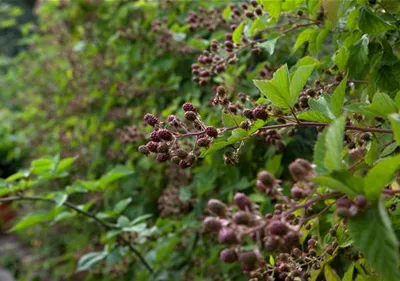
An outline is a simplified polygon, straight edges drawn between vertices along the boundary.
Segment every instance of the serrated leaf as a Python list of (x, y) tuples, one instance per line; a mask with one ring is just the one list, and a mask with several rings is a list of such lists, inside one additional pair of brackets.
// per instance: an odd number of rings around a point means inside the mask
[(350, 187), (338, 180), (333, 178), (333, 177), (327, 175), (325, 176), (318, 176), (311, 179), (312, 182), (322, 185), (322, 186), (326, 186), (334, 190), (350, 195), (357, 195), (357, 192), (355, 191)]
[(243, 22), (239, 24), (234, 31), (232, 35), (232, 41), (237, 44), (240, 44), (241, 42), (242, 35), (244, 27), (244, 22)]
[(247, 131), (241, 128), (239, 128), (234, 130), (233, 129), (231, 137), (228, 138), (228, 142), (233, 143), (240, 141), (248, 137), (248, 135)]
[(257, 43), (256, 46), (257, 47), (264, 49), (271, 55), (274, 53), (275, 48), (277, 41), (280, 38), (278, 37), (271, 39), (261, 43)]
[(297, 37), (294, 47), (293, 52), (295, 52), (306, 42), (310, 40), (310, 38), (314, 31), (314, 29), (306, 29), (300, 33)]
[(396, 141), (397, 145), (399, 145), (400, 147), (400, 115), (398, 114), (392, 114), (388, 116), (391, 123), (391, 127), (393, 131), (394, 138)]
[(368, 262), (376, 268), (376, 272), (382, 275), (385, 281), (395, 281), (400, 280), (400, 275), (398, 267), (398, 262), (399, 258), (398, 251), (398, 242), (391, 225), (390, 219), (381, 201), (377, 201), (377, 205), (369, 207), (366, 211), (350, 219), (348, 224), (350, 233), (354, 240), (354, 244), (364, 255)]
[(371, 9), (365, 6), (361, 6), (363, 7), (360, 7), (359, 17), (358, 27), (359, 25), (360, 30), (370, 35), (376, 35), (387, 31), (396, 28), (390, 24), (386, 22), (381, 18), (377, 16), (374, 12), (371, 11)]
[(396, 155), (398, 156), (389, 157), (382, 160), (377, 163), (367, 174), (364, 180), (365, 192), (367, 199), (372, 200), (378, 200), (380, 197), (381, 191), (393, 180), (393, 176), (396, 171), (400, 169), (400, 155)]
[(298, 67), (296, 71), (294, 73), (290, 81), (290, 104), (291, 106), (295, 104), (298, 98), (299, 93), (300, 93), (307, 81), (314, 69), (314, 65), (308, 65), (306, 66), (302, 66)]
[(324, 161), (326, 167), (329, 171), (333, 171), (342, 169), (343, 165), (342, 164), (342, 157), (341, 155), (343, 147), (343, 143), (345, 123), (345, 117), (343, 116), (331, 122), (333, 123), (328, 127), (327, 131), (325, 144), (326, 146), (326, 153)]
[(395, 103), (387, 94), (383, 93), (376, 93), (374, 96), (371, 104), (364, 107), (368, 111), (376, 116), (383, 117), (381, 118), (386, 118), (388, 114), (394, 113), (398, 111), (397, 107)]
[(315, 99), (309, 99), (308, 103), (310, 107), (313, 111), (318, 112), (322, 114), (328, 118), (332, 120), (336, 118), (336, 116), (331, 108), (331, 103), (330, 96), (323, 94), (317, 100)]
[(125, 199), (124, 199), (118, 202), (114, 207), (113, 211), (115, 214), (119, 214), (124, 211), (127, 207), (132, 201), (132, 198), (127, 198)]
[(347, 74), (346, 76), (336, 88), (331, 97), (330, 102), (330, 106), (333, 113), (336, 117), (340, 116), (342, 112), (342, 107), (344, 103), (344, 101), (345, 93), (347, 85)]
[(328, 281), (341, 281), (341, 279), (335, 271), (327, 264), (324, 267), (324, 272), (325, 280)]
[(349, 50), (344, 46), (342, 46), (335, 54), (332, 59), (332, 60), (338, 68), (342, 72), (346, 70), (347, 63), (349, 58)]
[(349, 51), (350, 51), (348, 63), (349, 69), (351, 75), (357, 74), (363, 71), (364, 70), (364, 66), (367, 64), (368, 60), (368, 48), (369, 40), (367, 35), (363, 35), (362, 38), (355, 43), (351, 46)]
[(302, 112), (296, 116), (298, 117), (297, 118), (301, 120), (310, 121), (315, 121), (325, 123), (329, 123), (333, 120), (320, 113), (321, 112), (309, 111), (304, 111), (306, 112)]
[(260, 3), (262, 4), (264, 8), (273, 18), (278, 19), (280, 15), (281, 10), (282, 0), (261, 0)]
[(124, 166), (121, 165), (116, 167), (110, 171), (99, 180), (99, 182), (100, 186), (104, 189), (105, 188), (110, 184), (122, 178), (132, 174), (133, 172), (132, 170), (125, 166)]
[(223, 125), (226, 127), (234, 127), (238, 125), (243, 121), (245, 120), (245, 118), (241, 116), (237, 115), (232, 115), (224, 113), (223, 113), (222, 117)]
[(107, 257), (107, 252), (101, 251), (103, 252), (92, 252), (84, 255), (80, 258), (78, 262), (77, 271), (83, 271), (89, 269), (102, 260)]

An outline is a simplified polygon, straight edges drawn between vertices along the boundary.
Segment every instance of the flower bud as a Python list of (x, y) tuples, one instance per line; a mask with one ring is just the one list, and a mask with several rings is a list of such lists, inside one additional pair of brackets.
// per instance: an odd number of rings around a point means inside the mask
[(207, 206), (210, 211), (214, 214), (220, 217), (225, 217), (227, 209), (227, 208), (224, 203), (216, 199), (210, 199), (208, 202)]
[(206, 217), (203, 221), (203, 225), (206, 231), (213, 232), (218, 232), (220, 231), (222, 227), (222, 223), (221, 222), (218, 218), (212, 217), (208, 216), (210, 217)]
[(264, 120), (264, 121), (268, 119), (268, 114), (264, 109), (260, 107), (257, 107), (253, 109), (252, 113), (254, 117), (254, 118)]
[(229, 245), (233, 244), (237, 244), (239, 241), (239, 240), (234, 230), (230, 228), (226, 227), (220, 230), (218, 235), (218, 239), (221, 244), (229, 244)]
[(230, 248), (229, 248), (222, 250), (220, 254), (220, 258), (223, 262), (227, 263), (231, 263), (236, 261), (238, 260), (238, 256), (235, 250)]

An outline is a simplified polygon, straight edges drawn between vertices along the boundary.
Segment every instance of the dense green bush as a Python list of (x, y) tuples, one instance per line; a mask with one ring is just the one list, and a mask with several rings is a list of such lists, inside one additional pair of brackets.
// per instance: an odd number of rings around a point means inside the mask
[[(399, 280), (398, 255), (398, 183), (400, 128), (399, 6), (393, 1), (286, 0), (218, 1), (141, 1), (61, 0), (37, 3), (37, 22), (20, 26), (24, 37), (19, 44), (27, 49), (12, 59), (3, 57), (0, 81), (2, 108), (0, 129), (3, 179), (0, 190), (2, 204), (11, 203), (18, 215), (12, 222), (11, 230), (41, 258), (27, 267), (17, 262), (12, 265), (18, 280), (173, 280)], [(8, 217), (3, 219), (6, 228), (10, 226)]]

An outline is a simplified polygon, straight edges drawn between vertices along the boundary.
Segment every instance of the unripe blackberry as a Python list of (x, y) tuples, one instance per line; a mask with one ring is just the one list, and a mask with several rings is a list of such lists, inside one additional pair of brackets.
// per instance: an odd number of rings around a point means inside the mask
[(195, 112), (197, 111), (196, 107), (191, 103), (184, 103), (182, 107), (182, 109), (186, 112), (190, 111)]
[(186, 160), (181, 160), (179, 163), (179, 167), (183, 169), (185, 169), (191, 166), (192, 164), (192, 163)]
[(248, 9), (248, 5), (245, 3), (241, 3), (242, 10), (243, 9), (245, 10)]
[(253, 220), (253, 216), (251, 214), (244, 211), (237, 211), (233, 216), (233, 220), (236, 224), (241, 225), (247, 225), (247, 226), (251, 225)]
[(223, 249), (220, 254), (220, 258), (223, 262), (228, 263), (236, 262), (238, 260), (238, 256), (235, 250), (230, 248), (226, 249)]
[(239, 126), (241, 128), (245, 130), (248, 130), (250, 127), (250, 123), (247, 121), (242, 121)]
[(176, 154), (179, 158), (183, 159), (187, 157), (188, 153), (186, 150), (182, 149), (177, 149)]
[(210, 126), (205, 129), (205, 133), (210, 137), (216, 138), (218, 135), (218, 130), (214, 127)]
[(258, 173), (257, 179), (261, 181), (266, 187), (267, 188), (273, 188), (275, 183), (275, 179), (273, 175), (267, 171), (262, 171)]
[(350, 208), (352, 204), (352, 201), (347, 198), (339, 198), (336, 202), (336, 206), (339, 207)]
[(300, 235), (301, 234), (297, 231), (289, 231), (284, 237), (285, 244), (288, 245), (295, 245), (299, 243)]
[(224, 96), (226, 95), (226, 91), (225, 87), (221, 86), (218, 86), (217, 90), (216, 91), (218, 96)]
[(256, 183), (256, 187), (260, 192), (264, 193), (267, 189), (267, 187), (259, 180), (257, 180)]
[(248, 118), (249, 119), (253, 119), (254, 117), (252, 112), (253, 111), (249, 109), (245, 109), (243, 112), (244, 117)]
[(207, 204), (208, 209), (214, 214), (220, 217), (225, 217), (227, 209), (226, 205), (220, 201), (216, 199), (210, 199)]
[(248, 197), (243, 193), (236, 193), (234, 196), (234, 202), (237, 206), (238, 208), (242, 210), (246, 210), (246, 208), (250, 210), (252, 209), (252, 204)]
[(204, 138), (199, 138), (197, 141), (197, 145), (200, 147), (209, 147), (210, 143), (211, 143), (209, 139), (202, 137)]
[(263, 12), (262, 9), (258, 7), (258, 8), (255, 9), (255, 13), (260, 16), (264, 13)]
[(239, 240), (234, 230), (228, 227), (225, 227), (220, 230), (218, 235), (218, 239), (221, 244), (227, 244), (229, 245), (236, 244), (240, 241)]
[(257, 268), (258, 262), (259, 262), (259, 258), (257, 254), (253, 251), (246, 251), (239, 253), (239, 260), (242, 266), (245, 271), (251, 271)]
[(225, 40), (227, 41), (224, 42), (224, 46), (228, 49), (233, 49), (234, 46), (232, 41)]
[(208, 70), (204, 70), (200, 72), (199, 75), (201, 77), (205, 78), (210, 76), (210, 71)]
[(312, 166), (310, 162), (306, 160), (301, 158), (298, 158), (294, 161), (296, 162), (300, 165), (306, 170), (309, 172), (312, 172)]
[(149, 151), (155, 153), (157, 152), (158, 144), (157, 142), (151, 141), (147, 143), (146, 146)]
[(153, 131), (150, 135), (150, 137), (151, 141), (158, 142), (162, 141), (161, 140), (158, 135), (158, 131)]
[(311, 97), (315, 97), (317, 94), (314, 89), (308, 89), (305, 93)]
[(144, 121), (149, 125), (154, 127), (155, 125), (159, 123), (159, 121), (153, 114), (147, 113), (144, 117)]
[(265, 248), (267, 252), (274, 252), (278, 249), (279, 245), (279, 238), (275, 236), (271, 236), (267, 237), (264, 243)]
[(268, 229), (271, 234), (274, 235), (282, 236), (287, 233), (288, 229), (287, 225), (283, 222), (279, 221), (275, 220), (277, 221), (273, 221), (268, 225)]
[(253, 7), (257, 7), (258, 5), (257, 1), (255, 0), (251, 0), (250, 3)]
[(171, 156), (171, 162), (175, 164), (180, 164), (178, 163), (182, 160), (177, 156), (173, 156), (172, 158)]
[(225, 39), (229, 41), (232, 41), (232, 33), (226, 33), (225, 35)]
[(148, 155), (150, 152), (148, 148), (146, 147), (148, 146), (142, 145), (140, 147), (139, 145), (138, 151), (143, 154), (146, 155)]
[(364, 141), (368, 141), (372, 138), (371, 137), (370, 133), (364, 133), (360, 135), (360, 139)]
[(252, 114), (255, 117), (253, 118), (264, 120), (264, 121), (268, 119), (268, 114), (264, 109), (260, 107), (257, 107), (253, 109)]
[(169, 149), (169, 145), (163, 142), (161, 143), (159, 143), (157, 148), (157, 152), (160, 153), (168, 153)]
[(293, 163), (289, 164), (289, 170), (294, 180), (299, 181), (306, 181), (309, 175), (309, 172), (298, 163), (296, 162), (291, 162)]
[(168, 129), (161, 129), (157, 131), (157, 134), (160, 139), (168, 141), (172, 140), (173, 137), (171, 133)]
[(189, 121), (195, 121), (197, 117), (195, 112), (191, 111), (187, 111), (186, 113), (185, 111), (185, 118)]
[(168, 119), (168, 123), (172, 126), (176, 126), (179, 125), (179, 120), (177, 116), (173, 115), (169, 115)]
[(192, 64), (191, 67), (191, 69), (198, 69), (201, 67), (197, 64)]
[(302, 251), (298, 248), (293, 248), (291, 252), (293, 256), (298, 257), (300, 257), (302, 255)]
[(294, 185), (291, 189), (291, 194), (293, 198), (297, 199), (301, 199), (306, 197), (306, 195), (303, 189), (296, 185)]
[(216, 66), (216, 71), (219, 73), (223, 72), (225, 70), (225, 66), (221, 64), (220, 64)]
[(206, 217), (203, 221), (203, 225), (206, 231), (213, 232), (218, 232), (222, 229), (222, 225), (221, 221), (217, 218), (213, 217)]
[(254, 13), (251, 11), (246, 11), (245, 15), (246, 15), (247, 18), (253, 19), (254, 17)]
[(368, 204), (368, 202), (365, 196), (361, 195), (357, 195), (355, 199), (354, 198), (354, 202), (356, 206), (356, 207), (362, 210), (366, 208), (367, 208)]
[(161, 163), (168, 161), (170, 159), (170, 155), (167, 153), (157, 153), (156, 158), (157, 161)]

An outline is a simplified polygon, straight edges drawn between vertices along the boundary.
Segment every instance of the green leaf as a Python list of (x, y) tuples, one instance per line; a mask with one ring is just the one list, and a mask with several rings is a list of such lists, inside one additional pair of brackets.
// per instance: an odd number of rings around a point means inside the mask
[(307, 81), (314, 69), (314, 65), (309, 65), (305, 66), (301, 66), (297, 68), (292, 77), (290, 83), (290, 105), (294, 105), (296, 102), (298, 98), (299, 93), (300, 93)]
[(296, 116), (298, 117), (297, 118), (301, 120), (312, 121), (320, 122), (325, 123), (329, 123), (333, 120), (320, 113), (321, 112), (309, 111), (304, 111), (306, 112), (302, 112)]
[(347, 20), (347, 24), (346, 22), (347, 28), (351, 31), (352, 31), (357, 28), (357, 21), (359, 14), (359, 9), (355, 8), (357, 9), (355, 9), (349, 13)]
[(318, 176), (311, 179), (312, 182), (319, 184), (323, 186), (326, 186), (334, 190), (350, 195), (354, 196), (358, 193), (355, 191), (350, 187), (338, 180), (330, 176)]
[(388, 156), (394, 152), (399, 145), (395, 142), (394, 142), (389, 145), (385, 147), (379, 156), (380, 158)]
[(381, 18), (377, 16), (374, 12), (371, 11), (371, 9), (365, 6), (361, 6), (363, 7), (360, 7), (359, 18), (358, 27), (359, 25), (360, 30), (370, 35), (375, 35), (388, 31), (388, 30), (395, 29), (395, 27), (390, 24), (386, 22)]
[(234, 127), (238, 125), (243, 121), (245, 120), (245, 118), (241, 116), (237, 115), (232, 115), (224, 113), (223, 113), (222, 117), (223, 125), (226, 127)]
[(247, 131), (241, 128), (239, 128), (234, 130), (233, 129), (231, 137), (228, 138), (228, 141), (231, 143), (235, 143), (244, 139), (248, 137), (248, 135)]
[(349, 70), (352, 75), (357, 74), (363, 71), (364, 70), (364, 66), (367, 64), (368, 60), (368, 48), (369, 40), (367, 35), (363, 35), (362, 38), (352, 45), (349, 51), (350, 51), (348, 63), (349, 67)]
[(378, 148), (377, 143), (375, 139), (374, 139), (369, 143), (369, 147), (367, 153), (365, 157), (365, 162), (369, 165), (371, 166), (374, 163), (378, 156)]
[(93, 267), (93, 266), (101, 261), (106, 258), (107, 254), (107, 252), (103, 251), (101, 252), (92, 252), (84, 255), (80, 258), (78, 262), (77, 269), (78, 272), (81, 271), (87, 270)]
[(346, 70), (347, 63), (349, 58), (349, 50), (344, 46), (342, 46), (335, 54), (332, 59), (332, 60), (338, 68), (342, 72)]
[(31, 166), (31, 171), (33, 174), (40, 175), (44, 175), (53, 170), (54, 166), (54, 162), (52, 159), (42, 158), (41, 159), (37, 159), (32, 161)]
[(39, 211), (25, 216), (9, 230), (9, 232), (13, 232), (29, 228), (38, 224), (45, 221), (49, 221), (53, 219), (53, 218), (61, 211), (57, 209), (53, 209), (50, 211)]
[(325, 116), (331, 120), (335, 119), (336, 117), (332, 109), (331, 108), (331, 97), (326, 94), (322, 94), (317, 100), (315, 99), (309, 99), (308, 103), (309, 103), (310, 108), (314, 111), (321, 113)]
[(294, 47), (293, 52), (295, 52), (306, 42), (310, 40), (310, 38), (314, 31), (314, 29), (306, 29), (300, 33), (297, 38)]
[(367, 174), (364, 180), (365, 192), (367, 199), (372, 200), (379, 200), (381, 192), (385, 186), (389, 184), (393, 180), (393, 176), (396, 171), (400, 168), (400, 155), (396, 155), (398, 156), (389, 157), (382, 160), (377, 163)]
[(315, 144), (314, 149), (313, 162), (317, 167), (317, 171), (322, 173), (326, 170), (325, 167), (325, 162), (324, 162), (326, 150), (325, 147), (327, 130), (325, 128), (322, 133), (319, 134), (317, 141)]
[(127, 207), (132, 201), (132, 198), (127, 198), (125, 199), (124, 199), (118, 202), (114, 207), (113, 211), (115, 214), (119, 214), (124, 211)]
[(217, 151), (220, 150), (225, 147), (231, 144), (231, 143), (225, 140), (216, 140), (218, 141), (214, 141), (211, 146), (207, 149), (203, 150), (200, 156), (200, 157), (204, 157), (209, 154)]
[(258, 43), (254, 46), (265, 49), (271, 56), (274, 52), (277, 41), (280, 37), (276, 37), (276, 38), (271, 39), (261, 43)]
[(224, 19), (229, 20), (231, 16), (231, 9), (229, 5), (222, 11), (222, 16)]
[(105, 188), (112, 183), (122, 178), (132, 174), (133, 172), (132, 170), (125, 166), (124, 166), (121, 165), (116, 167), (110, 171), (99, 180), (99, 182), (100, 186), (104, 189)]
[(332, 122), (332, 124), (328, 127), (327, 131), (325, 144), (326, 146), (326, 153), (324, 161), (326, 167), (329, 171), (333, 171), (342, 169), (343, 165), (342, 164), (342, 157), (341, 155), (343, 147), (343, 143), (345, 123), (345, 117), (343, 116)]
[(388, 116), (391, 123), (391, 127), (393, 131), (394, 137), (394, 138), (396, 141), (397, 145), (399, 145), (400, 147), (400, 115), (398, 114), (392, 114)]
[(66, 201), (68, 197), (68, 194), (64, 192), (56, 192), (53, 197), (54, 202), (55, 200), (56, 206), (62, 206)]
[(342, 107), (344, 103), (344, 101), (345, 93), (347, 85), (347, 74), (346, 76), (336, 88), (331, 97), (330, 102), (330, 106), (333, 113), (336, 117), (340, 116), (342, 112)]
[(386, 118), (388, 114), (394, 113), (398, 111), (397, 107), (395, 103), (387, 94), (383, 93), (376, 93), (373, 98), (372, 103), (364, 107), (367, 110), (371, 113), (377, 116), (384, 118)]
[(350, 219), (348, 224), (350, 233), (354, 240), (354, 244), (364, 255), (368, 262), (376, 268), (377, 273), (381, 274), (385, 281), (396, 281), (400, 280), (400, 275), (398, 267), (398, 262), (399, 258), (398, 251), (398, 242), (391, 225), (390, 219), (382, 202), (379, 200), (377, 205), (370, 207), (364, 212)]
[(278, 19), (280, 15), (281, 10), (282, 0), (261, 0), (260, 2), (263, 6), (264, 8), (273, 18)]
[(322, 6), (325, 13), (330, 21), (331, 21), (333, 27), (335, 25), (338, 19), (340, 6), (341, 5), (341, 1), (335, 0), (322, 0)]
[(232, 41), (237, 44), (240, 44), (241, 42), (242, 35), (244, 27), (244, 22), (243, 22), (239, 24), (234, 31), (232, 35)]
[(120, 227), (126, 227), (130, 225), (130, 221), (129, 218), (123, 215), (122, 215), (118, 217), (117, 221), (117, 225)]
[(354, 261), (349, 267), (345, 273), (343, 277), (342, 281), (353, 281), (354, 267), (355, 267), (354, 265)]
[(76, 157), (70, 157), (68, 158), (62, 159), (57, 165), (56, 172), (61, 172), (66, 170), (71, 167), (71, 166), (75, 161), (78, 158)]
[(324, 267), (324, 272), (325, 280), (328, 281), (341, 281), (341, 279), (335, 271), (327, 264)]

